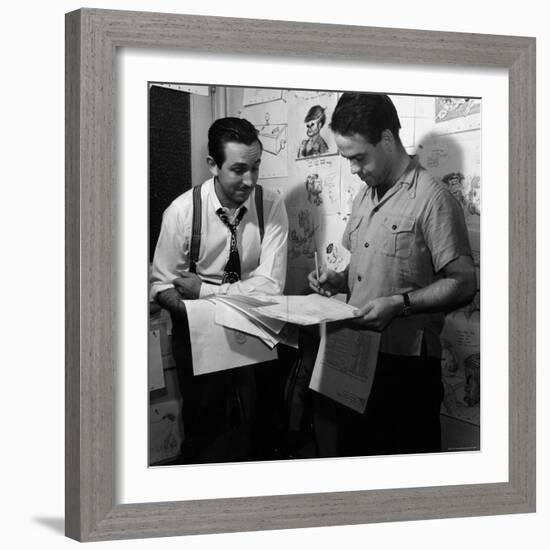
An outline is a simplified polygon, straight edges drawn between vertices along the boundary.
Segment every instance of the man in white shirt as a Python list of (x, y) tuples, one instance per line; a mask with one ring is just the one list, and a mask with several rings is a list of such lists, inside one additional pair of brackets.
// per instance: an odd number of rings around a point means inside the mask
[[(258, 198), (260, 187), (256, 186), (263, 148), (254, 126), (244, 119), (224, 118), (216, 121), (210, 126), (207, 162), (213, 177), (200, 186), (200, 199), (190, 190), (174, 200), (165, 212), (153, 260), (151, 298), (171, 313), (173, 324), (172, 345), (182, 389), (184, 427), (186, 443), (184, 461), (195, 462), (245, 459), (251, 451), (246, 430), (254, 423), (256, 396), (254, 367), (246, 367), (193, 377), (187, 319), (182, 299), (196, 299), (217, 294), (245, 294), (254, 292), (281, 294), (285, 285), (287, 254), (288, 220), (283, 200), (276, 193), (262, 189), (262, 201)], [(200, 203), (200, 230), (193, 215), (194, 206)], [(193, 233), (200, 233), (200, 246), (193, 239)]]

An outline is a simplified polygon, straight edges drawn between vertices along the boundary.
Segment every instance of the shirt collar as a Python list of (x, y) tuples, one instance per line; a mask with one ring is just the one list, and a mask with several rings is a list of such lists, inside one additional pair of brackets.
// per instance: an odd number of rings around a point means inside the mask
[(402, 189), (406, 189), (411, 198), (415, 198), (416, 194), (416, 184), (418, 177), (418, 169), (420, 166), (417, 156), (410, 156), (409, 164), (403, 173), (396, 182), (384, 195), (380, 201), (377, 201), (376, 196), (376, 188), (367, 188), (365, 191), (365, 196), (368, 196), (375, 207), (380, 208), (388, 200)]
[(402, 178), (400, 185), (406, 187), (411, 198), (415, 198), (416, 194), (416, 185), (418, 178), (418, 170), (420, 166), (417, 155), (410, 157), (411, 159), (407, 168)]
[[(215, 178), (213, 177), (207, 182), (208, 190), (213, 202), (214, 211), (217, 212), (220, 208), (228, 213), (228, 209), (221, 204), (215, 190)], [(240, 209), (244, 206), (247, 208), (247, 212), (251, 211), (250, 210), (250, 203), (256, 190), (254, 189), (245, 202), (236, 209), (233, 214), (236, 215)]]

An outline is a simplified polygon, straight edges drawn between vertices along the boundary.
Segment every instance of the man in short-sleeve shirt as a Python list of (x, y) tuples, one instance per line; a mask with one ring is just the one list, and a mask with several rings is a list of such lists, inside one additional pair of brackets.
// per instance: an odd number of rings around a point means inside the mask
[(443, 325), (443, 313), (473, 300), (477, 287), (471, 252), (463, 213), (460, 205), (449, 191), (431, 177), (405, 150), (399, 138), (400, 122), (393, 103), (386, 95), (345, 93), (340, 99), (332, 117), (331, 126), (340, 154), (349, 160), (352, 173), (357, 174), (367, 186), (357, 194), (342, 242), (352, 254), (346, 272), (338, 273), (323, 269), (318, 280), (314, 271), (308, 278), (313, 289), (327, 295), (347, 291), (350, 304), (357, 306), (357, 319), (352, 323), (358, 329), (381, 331), (381, 344), (372, 387), (365, 413), (360, 415), (348, 409), (336, 408), (334, 415), (339, 429), (338, 454), (386, 454), (439, 451), (440, 445), (439, 409), (442, 397), (440, 333)]

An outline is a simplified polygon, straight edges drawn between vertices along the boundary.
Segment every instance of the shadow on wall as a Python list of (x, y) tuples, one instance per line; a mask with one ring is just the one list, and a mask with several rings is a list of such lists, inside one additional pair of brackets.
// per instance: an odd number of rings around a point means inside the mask
[(432, 132), (422, 137), (418, 144), (416, 153), (421, 164), (424, 167), (434, 176), (443, 181), (443, 179), (446, 175), (454, 173), (460, 174), (464, 174), (464, 151), (454, 136), (450, 135), (440, 135)]

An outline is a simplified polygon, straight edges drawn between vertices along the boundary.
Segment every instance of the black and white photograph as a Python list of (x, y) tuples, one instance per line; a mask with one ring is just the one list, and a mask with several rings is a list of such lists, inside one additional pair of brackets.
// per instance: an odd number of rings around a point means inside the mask
[(452, 7), (435, 0), (379, 2), (265, 2), (114, 0), (44, 2), (6, 3), (3, 33), (3, 195), (4, 383), (2, 477), (2, 542), (6, 549), (71, 550), (80, 542), (114, 550), (326, 550), (366, 548), (389, 550), (547, 550), (550, 519), (550, 378), (547, 374), (550, 292), (550, 231), (549, 140), (550, 44), (545, 4), (531, 0), (497, 13), (493, 4), (466, 0)]
[(367, 92), (257, 88), (176, 82), (148, 82), (149, 325), (148, 330), (149, 466), (166, 466), (479, 451), (481, 418), (480, 305), (480, 254), (482, 98), (448, 97)]

